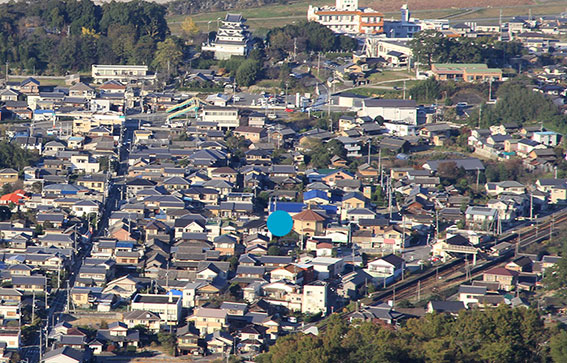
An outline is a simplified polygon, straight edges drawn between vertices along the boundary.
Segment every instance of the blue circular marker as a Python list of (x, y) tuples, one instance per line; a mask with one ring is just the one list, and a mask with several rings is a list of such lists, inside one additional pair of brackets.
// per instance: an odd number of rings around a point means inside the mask
[(292, 230), (293, 224), (293, 220), (289, 213), (279, 210), (281, 211), (276, 211), (270, 214), (267, 220), (267, 226), (269, 230), (274, 236), (281, 237), (286, 235)]

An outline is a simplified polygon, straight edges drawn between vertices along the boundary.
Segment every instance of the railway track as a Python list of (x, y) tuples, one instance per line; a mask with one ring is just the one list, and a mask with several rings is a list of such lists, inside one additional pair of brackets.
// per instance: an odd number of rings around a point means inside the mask
[[(416, 278), (398, 282), (387, 289), (377, 292), (372, 295), (372, 305), (385, 300), (399, 300), (412, 298), (421, 296), (421, 292), (432, 291), (436, 292), (444, 290), (450, 287), (464, 282), (480, 275), (487, 270), (510, 260), (516, 255), (514, 251), (508, 251), (507, 253), (499, 257), (487, 261), (470, 268), (468, 274), (465, 270), (467, 263), (463, 258), (454, 260), (447, 264), (438, 267)], [(505, 241), (516, 245), (516, 249), (518, 252), (532, 244), (540, 242), (553, 237), (554, 230), (557, 225), (567, 222), (567, 209), (563, 209), (549, 216), (539, 219), (537, 224), (523, 227), (516, 231), (505, 234), (494, 243), (499, 243)], [(458, 271), (462, 272), (456, 276), (452, 276)]]

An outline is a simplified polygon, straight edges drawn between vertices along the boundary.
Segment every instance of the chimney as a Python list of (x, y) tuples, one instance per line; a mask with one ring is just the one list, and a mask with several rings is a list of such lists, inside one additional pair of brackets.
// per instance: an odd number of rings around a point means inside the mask
[(171, 303), (173, 302), (173, 295), (171, 291), (168, 292), (169, 297), (168, 302)]

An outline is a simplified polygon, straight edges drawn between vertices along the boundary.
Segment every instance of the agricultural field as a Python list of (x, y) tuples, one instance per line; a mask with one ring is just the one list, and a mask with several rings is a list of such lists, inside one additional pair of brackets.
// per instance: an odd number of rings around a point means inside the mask
[[(566, 2), (553, 1), (513, 0), (479, 0), (474, 3), (474, 7), (466, 7), (472, 3), (462, 2), (456, 2), (452, 0), (436, 0), (432, 1), (418, 0), (409, 4), (413, 16), (423, 19), (438, 18), (447, 18), (454, 21), (465, 20), (493, 21), (498, 19), (501, 10), (504, 19), (519, 15), (527, 15), (531, 9), (532, 15), (539, 15), (558, 14), (567, 10)], [(235, 10), (234, 12), (242, 13), (248, 20), (247, 24), (259, 35), (263, 35), (271, 28), (281, 26), (306, 19), (307, 9), (310, 4), (317, 6), (330, 5), (335, 2), (316, 0), (301, 0), (284, 5), (278, 4), (249, 9)], [(396, 1), (372, 0), (360, 2), (361, 6), (370, 7), (383, 12), (386, 18), (399, 18), (399, 8), (408, 1)], [(202, 31), (217, 29), (217, 19), (225, 17), (226, 11), (195, 14), (192, 18)], [(180, 26), (185, 16), (179, 15), (171, 15), (168, 20), (173, 33), (179, 32)]]

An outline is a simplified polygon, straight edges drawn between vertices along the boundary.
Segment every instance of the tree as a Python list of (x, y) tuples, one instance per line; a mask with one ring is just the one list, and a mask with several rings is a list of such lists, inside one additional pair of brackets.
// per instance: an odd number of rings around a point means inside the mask
[(249, 86), (254, 83), (258, 75), (260, 68), (258, 62), (252, 59), (248, 59), (241, 64), (238, 68), (236, 72), (236, 81), (238, 85), (243, 86)]
[(557, 334), (552, 337), (550, 341), (550, 351), (553, 361), (558, 363), (567, 361), (567, 331), (563, 330)]
[(550, 268), (545, 271), (545, 276), (543, 281), (546, 289), (554, 292), (558, 296), (567, 297), (567, 243), (563, 243), (563, 251), (562, 256), (557, 263)]
[(430, 66), (434, 57), (436, 54), (440, 46), (440, 42), (443, 37), (441, 33), (435, 30), (431, 29), (421, 31), (417, 32), (409, 43), (413, 54), (418, 62), (425, 63)]
[(191, 39), (196, 35), (199, 33), (199, 29), (191, 17), (185, 17), (181, 25), (182, 32), (183, 36), (187, 39)]
[(163, 332), (159, 332), (158, 335), (158, 340), (161, 345), (165, 351), (171, 355), (174, 355), (175, 351), (176, 343), (176, 338), (175, 334), (171, 334)]
[(167, 69), (168, 75), (171, 75), (171, 67), (176, 68), (180, 63), (183, 57), (183, 53), (179, 45), (174, 39), (170, 37), (164, 41), (157, 44), (157, 49), (153, 63), (155, 67), (163, 69)]
[(440, 93), (441, 87), (439, 82), (432, 77), (431, 77), (426, 80), (420, 81), (412, 87), (409, 91), (410, 97), (417, 102), (430, 103), (440, 98), (441, 94)]
[(2, 222), (10, 220), (12, 216), (11, 208), (10, 208), (6, 206), (0, 206), (0, 222)]
[(268, 255), (275, 256), (280, 256), (281, 254), (281, 249), (276, 245), (272, 245), (268, 248), (267, 253)]

